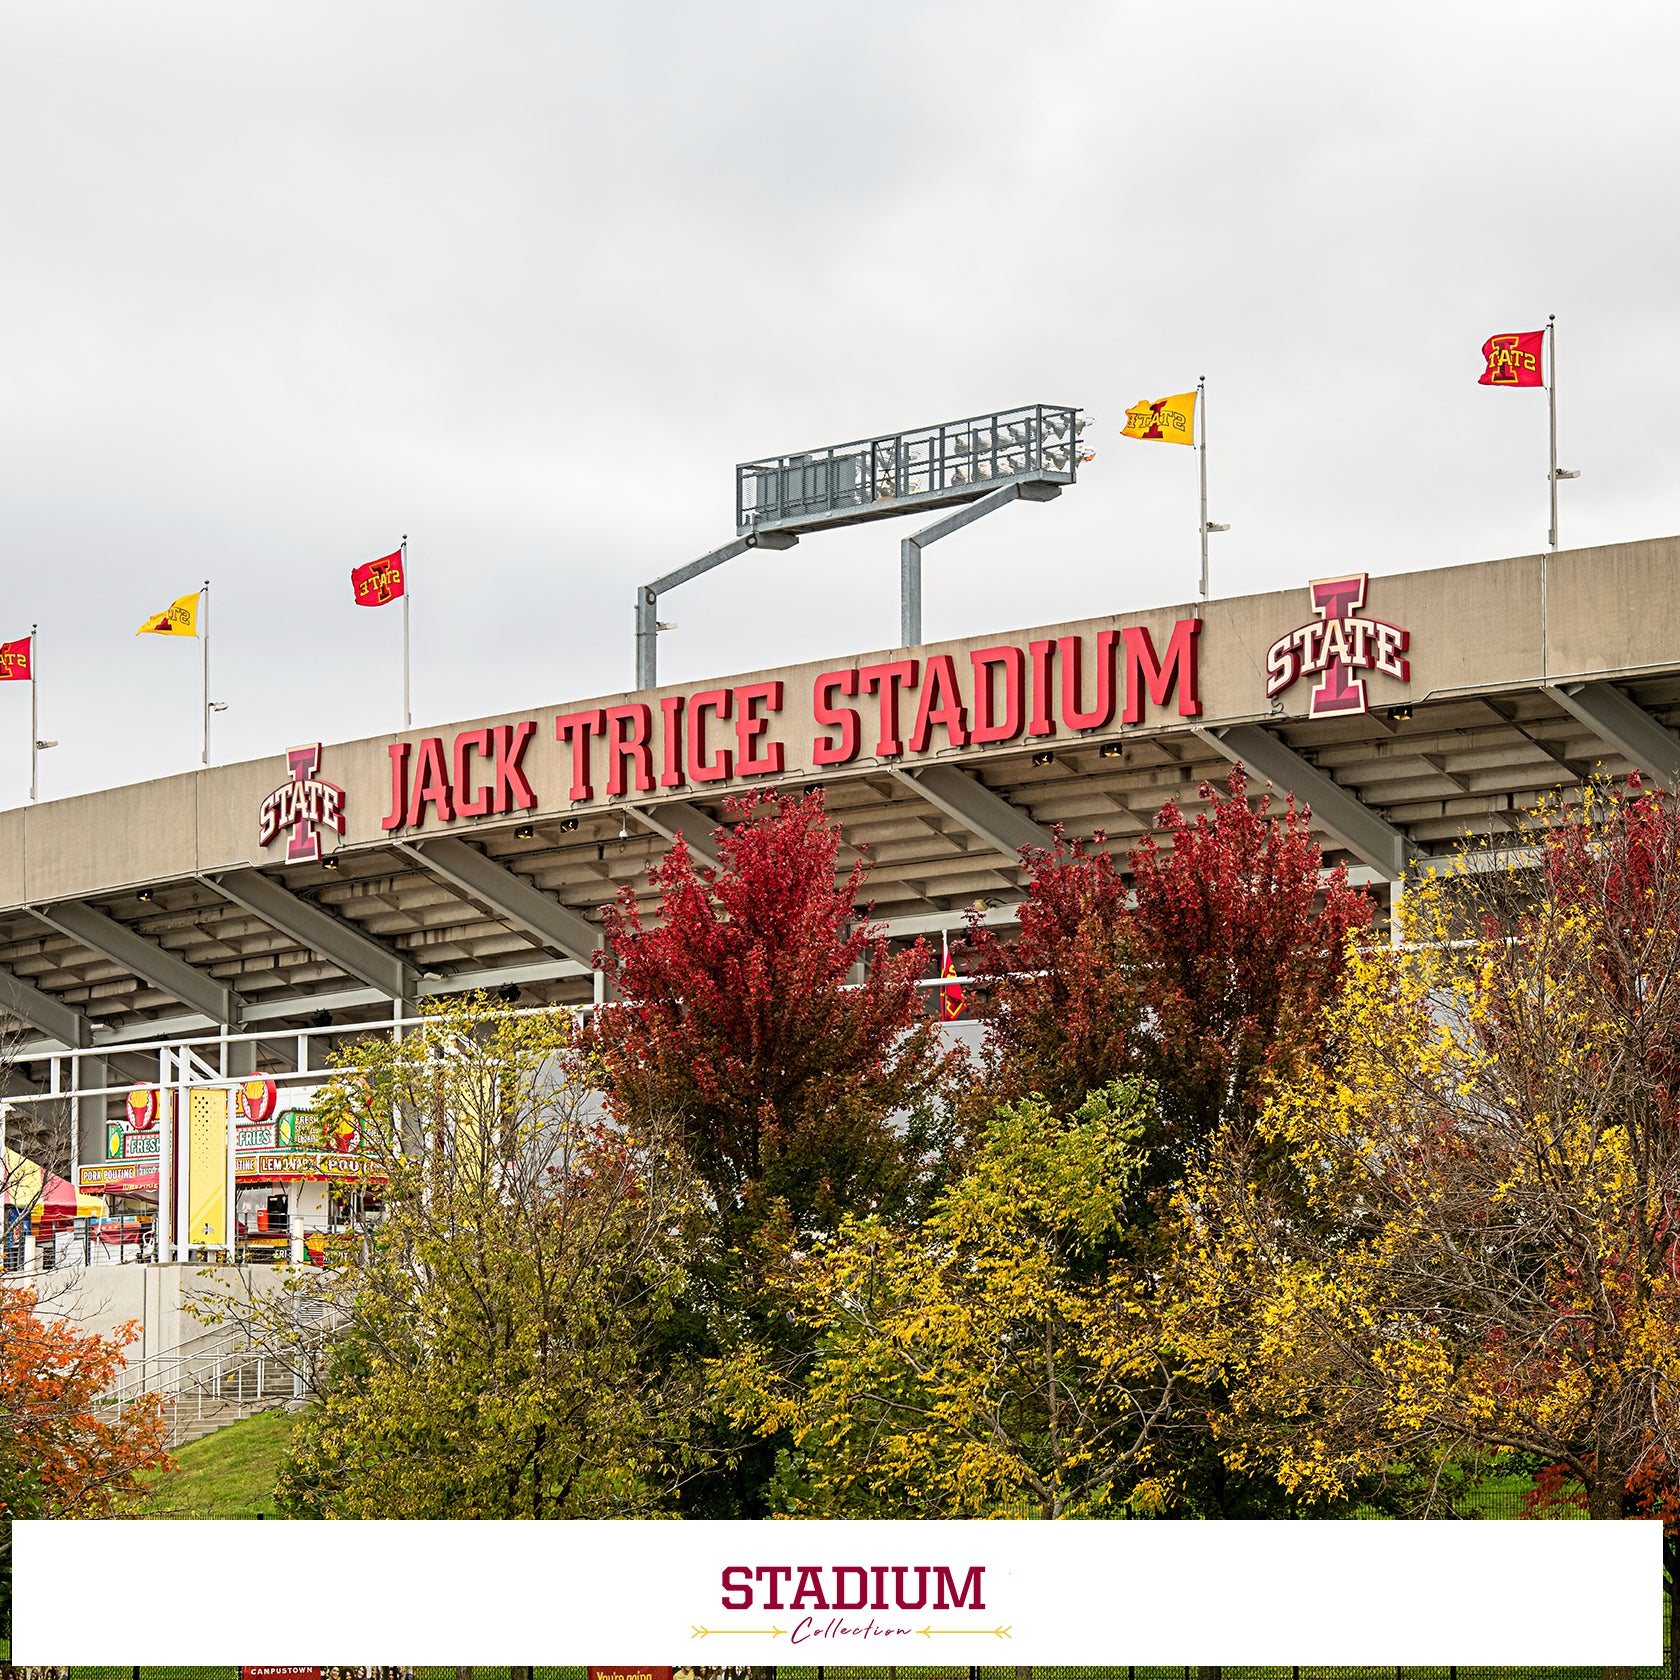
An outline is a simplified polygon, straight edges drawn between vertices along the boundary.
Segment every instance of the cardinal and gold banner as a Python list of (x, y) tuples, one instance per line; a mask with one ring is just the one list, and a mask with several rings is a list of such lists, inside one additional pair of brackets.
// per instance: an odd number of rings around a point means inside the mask
[(1126, 411), (1126, 422), (1122, 436), (1141, 441), (1158, 441), (1187, 445), (1194, 444), (1194, 421), (1197, 393), (1191, 391), (1155, 400), (1145, 399)]
[(33, 634), (18, 640), (0, 643), (0, 681), (33, 681), (32, 656)]
[(135, 634), (155, 634), (196, 638), (198, 631), (199, 590), (177, 599), (165, 610), (148, 618), (137, 630)]
[(365, 607), (378, 607), (405, 596), (404, 552), (400, 549), (390, 554), (352, 569), (350, 574), (355, 604)]
[(1495, 334), (1484, 343), (1482, 350), (1485, 365), (1478, 382), (1483, 385), (1513, 387), (1539, 387), (1543, 385), (1543, 353), (1545, 329), (1535, 331)]

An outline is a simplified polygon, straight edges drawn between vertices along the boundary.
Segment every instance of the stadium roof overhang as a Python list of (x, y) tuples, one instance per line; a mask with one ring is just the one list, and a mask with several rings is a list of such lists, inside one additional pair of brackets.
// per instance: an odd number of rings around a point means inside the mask
[(1519, 841), (1539, 796), (1637, 767), (1672, 785), (1680, 768), (1680, 538), (1367, 579), (1358, 574), (1273, 593), (822, 662), (290, 753), (0, 814), (0, 1002), (33, 1047), (110, 1048), (195, 1033), (375, 1019), (428, 995), (517, 985), (526, 1001), (587, 1001), (602, 906), (626, 887), (647, 903), (649, 869), (680, 834), (706, 859), (730, 795), (822, 785), (849, 847), (868, 849), (874, 914), (897, 936), (954, 929), (977, 903), (992, 921), (1010, 920), (1022, 890), (1019, 848), (1047, 843), (1054, 826), (1127, 850), (1170, 796), (1195, 809), (1200, 785), (1236, 760), (1309, 806), (1328, 857), (1378, 881), (1443, 855), (1466, 834)]

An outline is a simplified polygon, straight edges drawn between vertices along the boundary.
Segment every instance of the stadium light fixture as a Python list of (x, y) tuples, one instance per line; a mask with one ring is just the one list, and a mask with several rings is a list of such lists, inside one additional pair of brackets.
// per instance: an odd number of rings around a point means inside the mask
[(901, 541), (901, 641), (908, 646), (921, 642), (921, 550), (1013, 500), (1049, 501), (1076, 480), (1078, 465), (1091, 458), (1081, 440), (1092, 419), (1072, 405), (1034, 404), (736, 465), (736, 538), (637, 591), (635, 607), (635, 666), (637, 689), (657, 687), (657, 635), (676, 626), (657, 619), (660, 596), (755, 547), (783, 551), (814, 532), (927, 510), (959, 509)]

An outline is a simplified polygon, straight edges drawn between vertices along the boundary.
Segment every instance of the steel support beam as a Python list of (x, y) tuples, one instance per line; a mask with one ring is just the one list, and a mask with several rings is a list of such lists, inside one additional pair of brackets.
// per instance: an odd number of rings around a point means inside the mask
[(1050, 849), (1054, 844), (1054, 836), (977, 779), (952, 765), (931, 765), (916, 771), (894, 768), (891, 772), (895, 779), (962, 825), (965, 829), (1019, 867), (1021, 848)]
[[(586, 976), (591, 971), (586, 963), (556, 957), (525, 964), (467, 970), (419, 981), (420, 998), (489, 990), (510, 982), (525, 985)], [(258, 1031), (263, 1023), (294, 1021), (324, 1009), (330, 1013), (375, 1008), (390, 1001), (374, 987), (358, 987), (291, 998), (245, 1003), (241, 1020), (245, 1031)], [(97, 1034), (96, 1045), (114, 1058), (132, 1045), (173, 1041), (205, 1034), (204, 1043), (213, 1049), (215, 1024), (203, 1015), (184, 1015), (138, 1023)], [(60, 1041), (53, 1034), (46, 1039), (31, 1039), (18, 1048), (18, 1055), (49, 1054)], [(379, 1023), (345, 1023), (344, 1031), (366, 1030)], [(285, 1027), (277, 1027), (269, 1048), (280, 1042)], [(241, 1070), (231, 1066), (230, 1075), (237, 1076)], [(230, 1045), (230, 1056), (241, 1049)], [(137, 1071), (134, 1078), (144, 1079), (144, 1074)]]
[(1618, 754), (1658, 780), (1665, 789), (1673, 792), (1680, 783), (1680, 739), (1610, 682), (1581, 682), (1546, 686), (1547, 694)]
[[(74, 1098), (75, 1165), (99, 1161), (105, 1159), (106, 1139), (105, 1132), (108, 1099), (103, 1096), (78, 1096)], [(110, 1079), (107, 1057), (82, 1057), (74, 1076), (79, 1089), (99, 1090), (108, 1086)], [(68, 1175), (74, 1184), (77, 1175)]]
[(713, 836), (719, 824), (687, 801), (670, 801), (647, 807), (632, 808), (633, 813), (644, 825), (673, 842), (680, 836), (686, 839), (689, 851), (698, 861), (715, 869), (720, 861), (718, 848)]
[(1256, 725), (1236, 725), (1215, 729), (1196, 728), (1195, 734), (1222, 756), (1259, 774), (1312, 810), (1313, 815), (1343, 846), (1389, 881), (1399, 879), (1418, 855), (1415, 846), (1402, 832), (1268, 731)]
[(234, 990), (89, 904), (70, 901), (30, 908), (39, 919), (124, 968), (155, 989), (174, 997), (219, 1024), (238, 1025), (240, 1003)]
[(439, 838), (431, 840), (400, 842), (398, 847), (421, 865), (457, 887), (555, 953), (590, 967), (593, 953), (602, 940), (599, 929), (510, 870), (460, 839)]
[(201, 878), (217, 892), (306, 947), (348, 975), (378, 989), (389, 998), (411, 1003), (418, 995), (419, 972), (395, 952), (315, 904), (307, 902), (256, 869), (244, 869)]
[(14, 975), (3, 973), (0, 977), (0, 1011), (20, 1020), (70, 1049), (86, 1049), (92, 1044), (92, 1024), (84, 1014)]
[(1061, 494), (1061, 485), (1050, 480), (1028, 480), (1009, 484), (992, 491), (901, 541), (901, 646), (919, 646), (922, 640), (922, 552), (924, 548), (1017, 499), (1042, 502), (1054, 499)]
[(657, 687), (657, 637), (659, 629), (657, 614), (660, 596), (753, 548), (785, 550), (797, 545), (798, 535), (788, 532), (753, 532), (742, 533), (730, 542), (638, 589), (635, 602), (635, 666), (637, 691)]

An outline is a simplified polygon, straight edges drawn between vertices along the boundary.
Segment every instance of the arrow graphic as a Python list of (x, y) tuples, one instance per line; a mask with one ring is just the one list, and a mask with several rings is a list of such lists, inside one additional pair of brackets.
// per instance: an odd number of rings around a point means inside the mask
[(691, 1624), (691, 1639), (701, 1639), (714, 1635), (767, 1635), (774, 1638), (783, 1636), (788, 1631), (775, 1626), (760, 1629), (746, 1628), (712, 1629), (702, 1626)]
[(917, 1631), (929, 1638), (942, 1635), (990, 1635), (1004, 1640), (1012, 1637), (1012, 1624), (988, 1629), (933, 1628), (929, 1626)]

